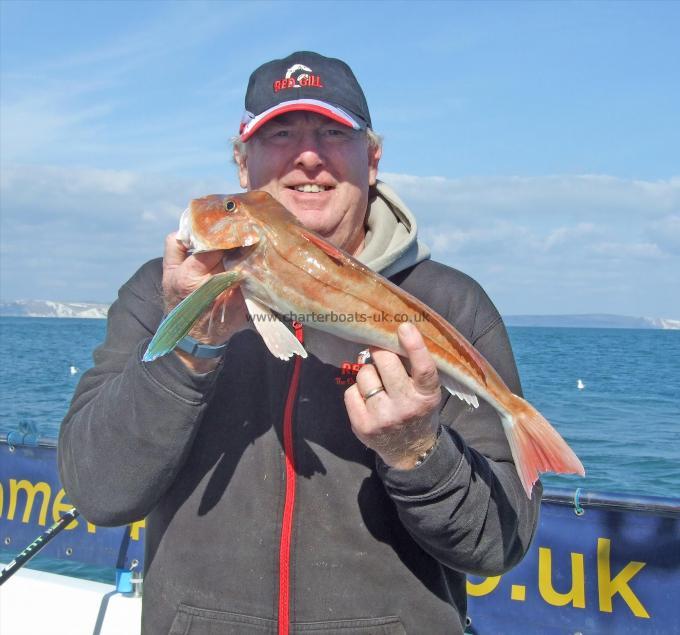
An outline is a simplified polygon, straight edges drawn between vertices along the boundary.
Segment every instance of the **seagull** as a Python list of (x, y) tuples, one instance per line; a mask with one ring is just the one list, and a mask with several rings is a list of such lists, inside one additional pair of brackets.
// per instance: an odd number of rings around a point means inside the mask
[(79, 371), (79, 369), (73, 365), (71, 365), (70, 368), (70, 374), (73, 375), (77, 374)]
[(579, 390), (583, 390), (585, 387), (585, 385), (580, 378), (577, 381), (577, 387)]

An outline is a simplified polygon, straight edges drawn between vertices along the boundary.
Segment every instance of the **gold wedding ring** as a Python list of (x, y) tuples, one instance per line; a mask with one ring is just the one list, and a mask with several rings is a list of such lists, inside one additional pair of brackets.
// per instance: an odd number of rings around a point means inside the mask
[(381, 392), (385, 391), (385, 387), (381, 385), (371, 390), (364, 396), (364, 400), (365, 402), (372, 397), (380, 393)]

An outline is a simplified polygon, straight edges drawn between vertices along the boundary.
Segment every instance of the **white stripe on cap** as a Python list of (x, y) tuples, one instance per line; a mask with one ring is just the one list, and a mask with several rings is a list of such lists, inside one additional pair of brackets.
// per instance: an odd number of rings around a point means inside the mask
[(249, 112), (245, 111), (242, 118), (240, 136), (240, 140), (245, 142), (253, 135), (255, 131), (265, 123), (279, 114), (283, 112), (304, 110), (323, 114), (343, 124), (356, 130), (361, 129), (361, 125), (350, 115), (340, 108), (319, 100), (309, 99), (301, 99), (282, 102), (268, 109), (256, 116)]

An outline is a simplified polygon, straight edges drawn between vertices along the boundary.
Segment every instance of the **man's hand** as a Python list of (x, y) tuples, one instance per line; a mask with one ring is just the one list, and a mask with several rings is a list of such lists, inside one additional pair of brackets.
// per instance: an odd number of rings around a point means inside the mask
[[(412, 324), (402, 324), (398, 331), (399, 341), (410, 362), (411, 372), (410, 377), (398, 355), (379, 349), (371, 350), (371, 355), (374, 363), (365, 365), (358, 371), (356, 383), (345, 392), (345, 403), (354, 433), (364, 444), (377, 452), (386, 464), (401, 469), (412, 469), (420, 455), (432, 448), (437, 439), (438, 421), (436, 415), (441, 398), (440, 384), (435, 363), (417, 329)], [(382, 386), (385, 390), (375, 393)]]
[[(224, 271), (222, 263), (223, 251), (208, 252), (189, 256), (187, 249), (178, 239), (175, 231), (166, 237), (163, 264), (163, 275), (162, 284), (166, 313), (170, 311), (192, 292), (206, 282), (212, 275)], [(212, 309), (199, 319), (192, 328), (189, 334), (200, 342), (215, 345), (223, 344), (235, 333), (247, 326), (247, 310), (239, 289), (233, 289), (226, 292), (216, 300)], [(217, 360), (199, 360), (181, 351), (176, 351), (186, 365), (197, 372), (206, 372), (217, 366)]]

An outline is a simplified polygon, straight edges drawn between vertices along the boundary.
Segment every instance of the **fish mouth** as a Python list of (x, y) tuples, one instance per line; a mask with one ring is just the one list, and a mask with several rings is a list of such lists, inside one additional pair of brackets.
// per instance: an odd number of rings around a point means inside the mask
[(253, 245), (241, 246), (224, 251), (224, 253), (222, 261), (225, 271), (235, 270), (235, 268), (239, 265), (253, 252), (259, 247), (258, 243)]
[(192, 226), (191, 211), (190, 207), (187, 207), (182, 214), (180, 219), (179, 228), (177, 235), (177, 240), (182, 242), (190, 251), (193, 247), (192, 232)]
[(191, 207), (187, 207), (184, 211), (181, 216), (179, 225), (179, 229), (175, 238), (181, 242), (190, 254), (205, 252), (213, 250), (194, 235), (193, 228), (193, 217)]

